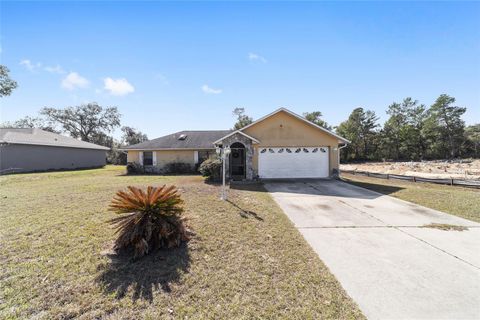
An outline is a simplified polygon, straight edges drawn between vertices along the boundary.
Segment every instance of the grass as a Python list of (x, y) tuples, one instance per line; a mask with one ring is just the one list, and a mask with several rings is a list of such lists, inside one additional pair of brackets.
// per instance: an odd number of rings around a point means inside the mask
[(364, 176), (347, 174), (342, 174), (343, 180), (352, 184), (408, 201), (427, 207), (448, 213), (480, 223), (480, 189), (475, 189), (453, 186), (424, 183), (417, 183), (398, 180), (390, 180), (374, 178)]
[(445, 231), (452, 231), (450, 230), (457, 231), (464, 231), (469, 229), (467, 227), (455, 225), (448, 224), (430, 223), (432, 224), (424, 225), (423, 228), (430, 228), (437, 229)]
[[(357, 319), (363, 316), (332, 275), (273, 201), (260, 187), (252, 190), (230, 190), (230, 202), (219, 201), (219, 186), (204, 183), (200, 176), (125, 176), (123, 168), (110, 166), (104, 169), (12, 175), (0, 177), (0, 262), (0, 319), (30, 318), (41, 319), (98, 318), (119, 319), (165, 319), (178, 318), (201, 319), (246, 319), (255, 318), (314, 319)], [(188, 244), (176, 249), (159, 251), (136, 261), (111, 253), (114, 237), (112, 228), (105, 222), (116, 215), (106, 209), (115, 192), (129, 185), (143, 186), (150, 185), (175, 184), (181, 189), (190, 223), (196, 235)]]

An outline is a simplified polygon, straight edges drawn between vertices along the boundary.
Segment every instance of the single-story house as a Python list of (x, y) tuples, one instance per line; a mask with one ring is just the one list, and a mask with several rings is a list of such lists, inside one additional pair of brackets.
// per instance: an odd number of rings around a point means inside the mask
[(106, 164), (106, 153), (109, 148), (94, 144), (82, 141), (69, 137), (35, 128), (0, 128), (0, 173), (28, 172), (54, 170), (88, 168), (101, 167)]
[(144, 167), (147, 171), (162, 172), (163, 168), (170, 163), (184, 163), (194, 167), (206, 159), (216, 154), (216, 147), (230, 147), (231, 151), (226, 166), (227, 177), (236, 180), (252, 180), (258, 178), (323, 178), (335, 176), (338, 172), (339, 162), (339, 147), (346, 145), (349, 141), (328, 130), (309, 121), (285, 108), (281, 108), (238, 130), (206, 131), (182, 131), (155, 139), (126, 147), (122, 150), (127, 151), (127, 162), (134, 163)]

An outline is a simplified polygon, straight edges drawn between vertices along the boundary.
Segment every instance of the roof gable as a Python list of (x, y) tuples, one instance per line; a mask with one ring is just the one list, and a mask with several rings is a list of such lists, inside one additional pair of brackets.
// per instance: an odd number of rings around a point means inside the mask
[(215, 146), (216, 145), (220, 143), (226, 138), (238, 133), (239, 134), (240, 134), (251, 140), (254, 143), (259, 143), (260, 141), (255, 138), (252, 137), (248, 135), (240, 130), (235, 130), (237, 131), (233, 131), (227, 135), (222, 137), (214, 142)]
[(240, 129), (239, 130), (239, 131), (243, 131), (248, 128), (252, 127), (265, 120), (281, 112), (284, 112), (304, 122), (309, 125), (322, 131), (340, 140), (345, 143), (350, 143), (350, 141), (336, 134), (331, 131), (320, 126), (291, 111), (287, 109), (282, 107), (271, 113), (263, 117), (244, 127)]

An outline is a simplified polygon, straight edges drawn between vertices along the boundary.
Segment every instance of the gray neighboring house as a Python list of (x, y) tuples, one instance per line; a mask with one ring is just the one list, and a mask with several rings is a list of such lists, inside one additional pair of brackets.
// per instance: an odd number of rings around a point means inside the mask
[(0, 128), (0, 173), (23, 172), (88, 168), (101, 167), (106, 164), (106, 152), (110, 148), (82, 141), (76, 139), (34, 128)]

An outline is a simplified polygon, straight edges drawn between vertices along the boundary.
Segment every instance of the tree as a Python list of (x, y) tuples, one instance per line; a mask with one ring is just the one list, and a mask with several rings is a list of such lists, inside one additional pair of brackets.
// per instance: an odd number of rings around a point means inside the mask
[(378, 133), (376, 129), (378, 126), (377, 122), (378, 118), (374, 112), (369, 110), (366, 111), (360, 107), (353, 110), (348, 119), (340, 124), (337, 128), (337, 133), (342, 136), (351, 141), (351, 142), (346, 148), (343, 156), (345, 160), (359, 160), (374, 159), (377, 145), (378, 145)]
[(79, 138), (84, 141), (95, 143), (95, 141), (104, 135), (113, 131), (116, 127), (120, 126), (120, 118), (121, 116), (116, 107), (108, 107), (104, 108), (95, 103), (90, 103), (72, 107), (68, 107), (64, 109), (49, 108), (47, 107), (43, 108), (40, 113), (48, 118), (48, 120), (54, 123), (57, 123), (74, 138)]
[(245, 109), (243, 108), (238, 107), (234, 109), (232, 113), (237, 117), (237, 121), (234, 125), (234, 130), (238, 130), (252, 123), (253, 123), (253, 118), (250, 117), (245, 114)]
[(467, 142), (471, 147), (471, 155), (476, 158), (480, 157), (480, 122), (479, 124), (475, 124), (467, 127), (465, 129), (465, 137)]
[(421, 132), (425, 119), (426, 114), (424, 105), (419, 105), (417, 101), (409, 97), (404, 99), (402, 103), (393, 103), (388, 107), (387, 114), (391, 116), (386, 122), (382, 131), (382, 142), (381, 140), (383, 154), (386, 158), (401, 159), (415, 159), (422, 158), (425, 152), (425, 144)]
[(132, 145), (140, 143), (148, 140), (148, 139), (147, 135), (131, 127), (125, 126), (124, 126), (120, 129), (123, 133), (122, 138), (122, 142), (126, 145)]
[(304, 118), (311, 122), (316, 124), (328, 130), (332, 130), (332, 127), (328, 125), (328, 123), (322, 119), (321, 119), (323, 115), (322, 114), (320, 111), (315, 111), (311, 112), (307, 112), (303, 113)]
[(465, 124), (461, 117), (466, 112), (466, 108), (462, 107), (454, 106), (455, 98), (451, 97), (446, 94), (442, 94), (437, 98), (435, 102), (428, 111), (428, 117), (425, 124), (425, 134), (429, 138), (434, 154), (433, 156), (439, 157), (440, 156), (453, 158), (459, 155), (459, 147), (464, 141), (464, 132)]
[(17, 82), (10, 78), (9, 74), (10, 70), (5, 66), (4, 65), (0, 65), (0, 97), (9, 96), (14, 89), (17, 88)]
[(12, 123), (8, 122), (2, 124), (1, 127), (18, 128), (38, 128), (47, 131), (56, 133), (60, 133), (56, 129), (52, 123), (50, 123), (44, 119), (39, 117), (33, 117), (27, 116), (25, 117), (20, 119)]

